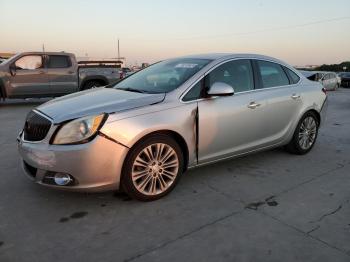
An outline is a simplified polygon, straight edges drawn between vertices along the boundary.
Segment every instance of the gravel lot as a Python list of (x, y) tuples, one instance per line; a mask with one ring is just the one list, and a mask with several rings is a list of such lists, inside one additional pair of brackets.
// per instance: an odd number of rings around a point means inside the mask
[(185, 174), (175, 190), (167, 197), (156, 202), (144, 203), (131, 200), (123, 194), (104, 193), (100, 194), (84, 194), (55, 191), (34, 184), (22, 174), (16, 147), (16, 137), (23, 124), (26, 113), (43, 100), (0, 102), (0, 243), (0, 261), (180, 261), (350, 261), (350, 89), (340, 89), (329, 93), (328, 119), (323, 125), (314, 149), (306, 156), (295, 156), (278, 149), (219, 163), (189, 171)]

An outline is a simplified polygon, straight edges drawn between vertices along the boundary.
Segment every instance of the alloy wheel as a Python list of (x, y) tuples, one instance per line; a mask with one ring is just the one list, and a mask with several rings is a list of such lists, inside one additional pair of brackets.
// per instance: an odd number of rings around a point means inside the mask
[(138, 154), (133, 163), (132, 168), (132, 173), (131, 175), (134, 186), (139, 192), (145, 195), (157, 195), (166, 191), (174, 182), (177, 176), (179, 168), (179, 159), (174, 149), (170, 145), (162, 143), (155, 143), (146, 147)]
[(317, 128), (317, 124), (314, 118), (310, 116), (309, 116), (305, 118), (300, 126), (299, 133), (299, 145), (303, 150), (307, 150), (310, 148), (311, 148), (314, 143), (316, 138)]

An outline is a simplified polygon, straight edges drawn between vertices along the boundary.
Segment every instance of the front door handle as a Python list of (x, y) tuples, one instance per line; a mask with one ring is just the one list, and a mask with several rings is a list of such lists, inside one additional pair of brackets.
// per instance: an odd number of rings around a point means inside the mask
[(295, 100), (300, 98), (300, 95), (294, 94), (290, 97), (293, 99), (295, 99)]
[(253, 109), (254, 109), (260, 106), (261, 104), (255, 102), (251, 102), (248, 106), (248, 108)]

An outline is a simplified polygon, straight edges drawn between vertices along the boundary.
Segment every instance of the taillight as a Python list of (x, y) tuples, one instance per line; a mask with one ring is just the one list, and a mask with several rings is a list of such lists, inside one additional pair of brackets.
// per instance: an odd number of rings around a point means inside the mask
[(323, 87), (322, 90), (324, 93), (325, 94), (327, 94), (327, 92), (326, 88)]

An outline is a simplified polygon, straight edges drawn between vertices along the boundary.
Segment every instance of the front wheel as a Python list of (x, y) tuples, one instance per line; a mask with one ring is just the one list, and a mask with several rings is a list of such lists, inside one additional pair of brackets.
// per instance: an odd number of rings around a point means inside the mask
[(315, 113), (311, 112), (307, 112), (300, 120), (297, 126), (292, 139), (286, 147), (287, 151), (296, 154), (302, 155), (307, 153), (311, 150), (315, 143), (318, 133), (319, 122), (317, 117), (316, 117)]
[(184, 161), (183, 155), (180, 147), (175, 140), (168, 136), (161, 134), (153, 135), (141, 141), (132, 148), (125, 160), (122, 172), (122, 178), (121, 183), (123, 188), (129, 196), (138, 200), (145, 201), (150, 201), (158, 199), (166, 195), (174, 188), (180, 177), (183, 171)]

